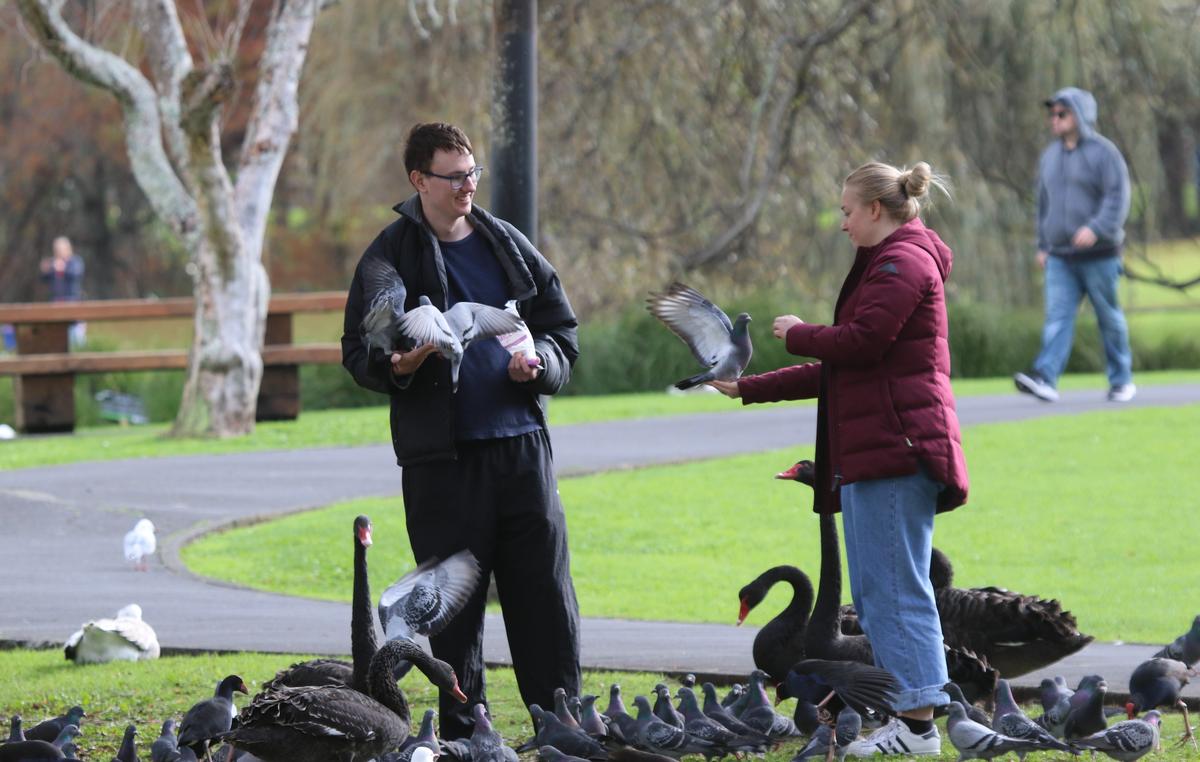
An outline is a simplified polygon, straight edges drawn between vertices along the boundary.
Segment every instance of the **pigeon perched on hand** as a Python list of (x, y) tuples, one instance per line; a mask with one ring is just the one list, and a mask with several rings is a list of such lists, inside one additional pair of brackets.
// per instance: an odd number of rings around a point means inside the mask
[(124, 556), (126, 560), (132, 563), (136, 571), (148, 571), (148, 566), (146, 559), (154, 554), (156, 547), (155, 527), (149, 519), (142, 518), (136, 523), (133, 529), (126, 533), (124, 537)]
[(459, 371), (464, 353), (472, 341), (519, 331), (524, 324), (521, 319), (502, 309), (473, 302), (459, 302), (444, 313), (431, 303), (427, 296), (421, 295), (419, 299), (420, 305), (407, 313), (400, 319), (401, 331), (418, 344), (432, 343), (436, 346), (440, 354), (451, 363), (451, 385), (453, 391), (457, 391)]
[(377, 347), (387, 356), (401, 348), (402, 336), (400, 329), (400, 321), (405, 312), (406, 286), (392, 263), (373, 257), (366, 257), (361, 264), (365, 292), (372, 295), (370, 305), (360, 324), (360, 333), (368, 351)]
[(652, 293), (648, 301), (648, 310), (683, 341), (706, 371), (675, 383), (675, 388), (685, 390), (712, 380), (732, 381), (739, 378), (751, 359), (752, 346), (747, 327), (752, 318), (744, 311), (732, 322), (722, 310), (694, 289), (681, 283), (672, 283), (664, 293)]
[[(512, 355), (521, 354), (529, 367), (542, 368), (541, 362), (536, 353), (536, 347), (533, 336), (523, 320), (520, 329), (511, 333), (502, 334), (497, 337), (503, 347)], [(504, 307), (505, 311), (520, 319), (515, 300), (509, 300)]]

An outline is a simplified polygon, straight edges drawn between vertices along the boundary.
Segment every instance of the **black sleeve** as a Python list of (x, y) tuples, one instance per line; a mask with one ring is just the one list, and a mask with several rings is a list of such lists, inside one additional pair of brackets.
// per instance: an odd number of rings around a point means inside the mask
[(572, 367), (579, 354), (577, 331), (578, 322), (556, 272), (541, 255), (535, 253), (533, 271), (538, 292), (521, 312), (534, 338), (536, 352), (545, 369), (528, 385), (536, 393), (542, 395), (553, 395), (560, 391), (569, 381)]

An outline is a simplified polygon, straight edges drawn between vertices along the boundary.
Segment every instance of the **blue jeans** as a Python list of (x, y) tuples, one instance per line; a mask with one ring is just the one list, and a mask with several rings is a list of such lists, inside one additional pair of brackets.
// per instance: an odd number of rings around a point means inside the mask
[(942, 487), (923, 470), (911, 476), (862, 481), (844, 485), (840, 489), (847, 562), (852, 596), (863, 629), (872, 644), (876, 664), (894, 674), (900, 686), (894, 709), (902, 711), (947, 704), (950, 697), (941, 689), (948, 680), (941, 627), (929, 571), (936, 500)]
[(1032, 368), (1054, 387), (1068, 362), (1073, 342), (1076, 315), (1082, 298), (1086, 295), (1094, 308), (1106, 357), (1106, 371), (1110, 387), (1132, 382), (1132, 357), (1129, 345), (1127, 324), (1118, 302), (1118, 283), (1122, 269), (1120, 257), (1115, 256), (1087, 261), (1075, 261), (1065, 257), (1051, 256), (1047, 260), (1044, 277), (1045, 305), (1045, 322), (1043, 327), (1041, 348)]

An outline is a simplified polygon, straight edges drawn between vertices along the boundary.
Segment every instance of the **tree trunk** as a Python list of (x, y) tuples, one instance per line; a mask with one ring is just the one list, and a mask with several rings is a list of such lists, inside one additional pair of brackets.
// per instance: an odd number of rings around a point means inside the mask
[(267, 215), (283, 158), (298, 123), (297, 85), (321, 0), (275, 0), (260, 65), (250, 122), (237, 171), (236, 189), (220, 154), (220, 109), (236, 88), (231, 62), (251, 0), (238, 0), (238, 19), (224, 38), (224, 48), (198, 69), (193, 62), (173, 0), (136, 0), (135, 13), (145, 44), (147, 74), (125, 60), (78, 37), (61, 15), (64, 0), (18, 0), (18, 7), (36, 41), (76, 78), (111, 92), (123, 106), (127, 149), (135, 178), (157, 214), (179, 237), (189, 254), (196, 301), (193, 341), (183, 395), (173, 430), (174, 435), (230, 437), (252, 432), (263, 367), (261, 356), (270, 286), (261, 260)]

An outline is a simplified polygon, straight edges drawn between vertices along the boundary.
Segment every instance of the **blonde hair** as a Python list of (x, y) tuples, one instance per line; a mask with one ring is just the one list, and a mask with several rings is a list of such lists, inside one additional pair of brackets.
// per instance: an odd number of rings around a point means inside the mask
[(868, 205), (875, 201), (879, 201), (890, 217), (902, 223), (908, 222), (917, 216), (930, 199), (930, 187), (937, 188), (949, 198), (948, 179), (941, 175), (933, 173), (929, 163), (917, 162), (911, 169), (900, 169), (885, 163), (873, 162), (862, 165), (849, 174), (844, 181), (845, 186), (854, 188), (855, 194), (861, 203)]

